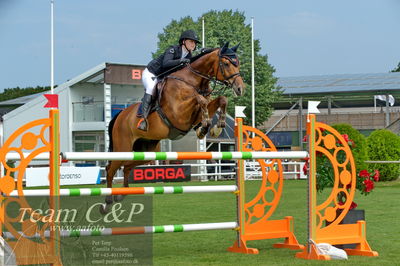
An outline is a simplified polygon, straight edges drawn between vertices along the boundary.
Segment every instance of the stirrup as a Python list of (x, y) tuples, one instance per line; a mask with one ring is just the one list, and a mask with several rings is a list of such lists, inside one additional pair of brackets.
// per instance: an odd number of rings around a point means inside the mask
[(148, 131), (148, 127), (147, 123), (148, 125), (147, 119), (143, 118), (141, 118), (138, 123), (137, 126), (138, 129), (144, 131)]

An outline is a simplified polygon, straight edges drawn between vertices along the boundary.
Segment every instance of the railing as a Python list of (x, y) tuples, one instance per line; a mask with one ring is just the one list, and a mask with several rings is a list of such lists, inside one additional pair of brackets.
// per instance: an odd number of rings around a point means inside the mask
[[(301, 161), (302, 162), (292, 161), (281, 161), (283, 167), (283, 171), (284, 179), (307, 179), (307, 175), (304, 174), (303, 169), (305, 162)], [(262, 178), (262, 174), (261, 169), (257, 161), (248, 161), (244, 164), (246, 164), (246, 180), (259, 180)]]

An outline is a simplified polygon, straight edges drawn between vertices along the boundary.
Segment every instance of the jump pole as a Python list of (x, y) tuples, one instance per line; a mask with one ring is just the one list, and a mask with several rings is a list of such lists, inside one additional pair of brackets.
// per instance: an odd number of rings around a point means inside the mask
[[(60, 237), (72, 237), (95, 236), (121, 235), (142, 234), (148, 234), (171, 233), (186, 232), (193, 231), (216, 230), (234, 229), (238, 227), (236, 222), (220, 222), (218, 223), (185, 224), (166, 225), (150, 226), (124, 227), (105, 228), (101, 230), (60, 230)], [(23, 237), (32, 239), (33, 238), (41, 238), (41, 235), (37, 234), (31, 236), (27, 236), (20, 232)], [(5, 232), (4, 235), (6, 239), (16, 239), (13, 235), (8, 232)], [(45, 230), (44, 237), (50, 237), (50, 232)]]
[(259, 159), (299, 159), (307, 157), (308, 153), (304, 151), (273, 152), (266, 152), (258, 151), (254, 152), (244, 151), (238, 151), (236, 152), (65, 152), (61, 153), (62, 161), (79, 161), (83, 160), (90, 161), (106, 160), (119, 161), (132, 161), (130, 160), (139, 161), (162, 160), (212, 160), (210, 159), (219, 160), (236, 160)]
[[(61, 152), (61, 158), (63, 162), (72, 161), (79, 161), (84, 160), (89, 161), (108, 160), (112, 161), (149, 160), (197, 160), (201, 159), (212, 160), (210, 159), (219, 160), (229, 160), (252, 159), (301, 159), (307, 157), (307, 152), (303, 151), (289, 151), (285, 152)], [(7, 160), (21, 160), (21, 158), (26, 158), (32, 155), (29, 153), (9, 153), (5, 156)], [(32, 160), (49, 160), (49, 153), (43, 153), (35, 156)]]
[[(88, 196), (98, 196), (121, 195), (133, 195), (156, 194), (178, 194), (195, 193), (230, 192), (237, 192), (237, 186), (233, 185), (218, 185), (214, 186), (174, 186), (152, 187), (132, 187), (110, 188), (79, 188), (59, 189), (59, 196), (65, 197)], [(49, 196), (49, 189), (33, 189), (31, 190), (23, 190), (24, 196), (30, 197)], [(18, 191), (14, 191), (10, 193), (11, 198), (12, 197), (18, 196)]]

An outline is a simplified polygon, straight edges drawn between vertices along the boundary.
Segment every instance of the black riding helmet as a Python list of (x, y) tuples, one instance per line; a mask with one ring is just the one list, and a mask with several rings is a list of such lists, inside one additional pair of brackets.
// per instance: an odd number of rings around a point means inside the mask
[(182, 45), (184, 40), (187, 39), (189, 39), (195, 41), (196, 43), (200, 43), (200, 42), (196, 34), (193, 30), (188, 30), (184, 31), (181, 35), (179, 40), (179, 44)]

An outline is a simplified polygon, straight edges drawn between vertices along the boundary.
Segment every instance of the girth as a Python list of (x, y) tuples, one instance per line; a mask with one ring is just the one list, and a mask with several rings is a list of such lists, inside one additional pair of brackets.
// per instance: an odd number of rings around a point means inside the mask
[(190, 129), (186, 131), (181, 130), (175, 127), (168, 118), (163, 111), (160, 105), (159, 106), (159, 101), (157, 101), (156, 106), (156, 110), (159, 115), (161, 119), (166, 125), (169, 129), (169, 131), (168, 138), (172, 140), (176, 140), (180, 139), (186, 135), (190, 130)]
[(162, 93), (164, 88), (165, 82), (165, 78), (157, 85), (158, 91), (158, 95), (156, 103), (155, 109), (163, 122), (164, 122), (169, 129), (168, 138), (169, 139), (173, 140), (177, 140), (183, 138), (191, 129), (191, 127), (188, 131), (181, 130), (175, 127), (163, 111), (161, 106), (160, 103), (162, 97)]

